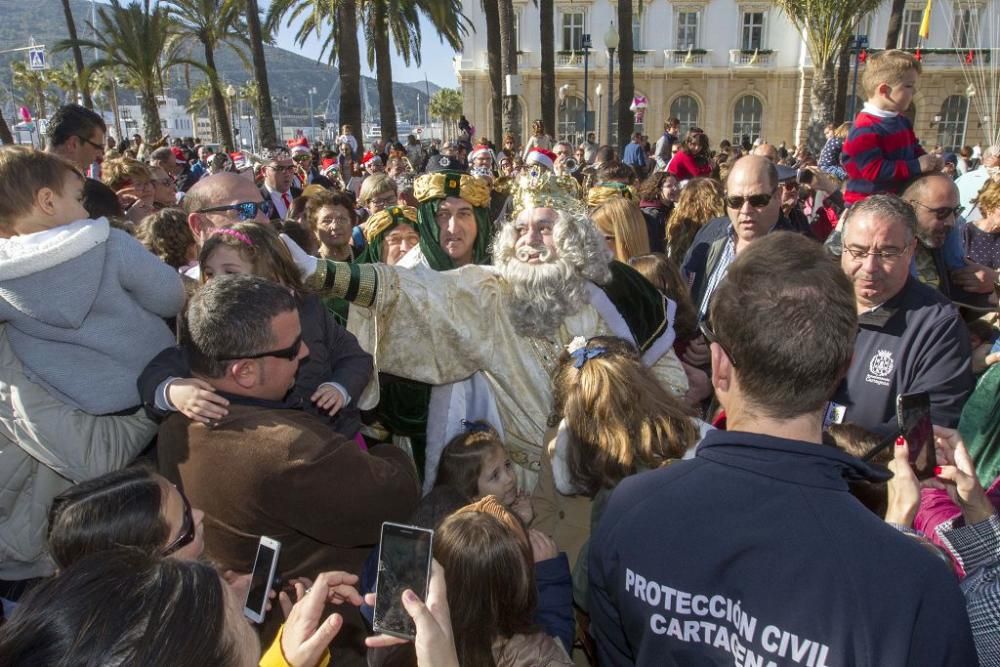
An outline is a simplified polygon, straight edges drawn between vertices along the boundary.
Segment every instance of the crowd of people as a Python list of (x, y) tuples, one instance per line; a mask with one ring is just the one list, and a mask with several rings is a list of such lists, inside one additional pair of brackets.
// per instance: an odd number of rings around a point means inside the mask
[[(944, 156), (923, 149), (904, 114), (920, 76), (920, 61), (899, 50), (870, 56), (862, 78), (868, 102), (849, 126), (831, 128), (820, 155), (763, 140), (712, 143), (704, 131), (670, 118), (653, 146), (639, 133), (625, 147), (558, 141), (536, 120), (528, 137), (479, 138), (467, 120), (457, 141), (362, 144), (347, 125), (330, 147), (298, 138), (253, 155), (218, 153), (191, 140), (114, 141), (100, 117), (77, 104), (60, 107), (48, 125), (48, 149), (0, 148), (0, 665), (386, 665), (526, 667), (540, 665), (1000, 665), (1000, 365), (997, 294), (1000, 290), (1000, 144)], [(427, 595), (404, 591), (401, 603), (417, 627), (412, 641), (375, 633), (372, 623), (383, 521), (433, 529), (433, 560)], [(260, 538), (281, 542), (278, 574), (263, 622), (252, 623), (242, 614)], [(897, 415), (899, 396), (927, 396), (933, 475), (920, 475)]]

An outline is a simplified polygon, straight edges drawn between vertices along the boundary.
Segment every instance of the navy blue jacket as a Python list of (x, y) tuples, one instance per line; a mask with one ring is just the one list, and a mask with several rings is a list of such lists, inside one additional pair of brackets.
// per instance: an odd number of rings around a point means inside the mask
[(978, 664), (964, 599), (954, 575), (938, 557), (880, 520), (849, 493), (846, 478), (883, 479), (887, 475), (830, 446), (741, 432), (713, 431), (705, 436), (694, 459), (626, 478), (616, 488), (592, 541), (590, 555), (590, 620), (602, 667), (622, 665), (781, 665), (887, 667), (955, 665), (965, 667)]
[(843, 420), (884, 435), (896, 432), (895, 407), (896, 395), (926, 391), (930, 392), (932, 423), (953, 428), (957, 425), (962, 408), (974, 385), (971, 367), (971, 348), (968, 331), (957, 310), (948, 299), (933, 287), (923, 284), (911, 276), (901, 291), (874, 311), (860, 316), (853, 361), (846, 377), (833, 397), (834, 402), (847, 408)]

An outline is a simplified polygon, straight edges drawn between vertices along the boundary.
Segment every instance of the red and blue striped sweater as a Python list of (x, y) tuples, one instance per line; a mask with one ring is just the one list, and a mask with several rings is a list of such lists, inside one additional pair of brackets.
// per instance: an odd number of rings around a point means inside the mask
[(901, 114), (891, 117), (881, 117), (863, 111), (858, 114), (843, 146), (841, 160), (848, 177), (847, 189), (844, 196), (846, 204), (851, 205), (873, 194), (886, 193), (898, 194), (908, 180), (920, 174), (921, 169), (917, 158), (926, 153), (920, 146), (908, 118)]

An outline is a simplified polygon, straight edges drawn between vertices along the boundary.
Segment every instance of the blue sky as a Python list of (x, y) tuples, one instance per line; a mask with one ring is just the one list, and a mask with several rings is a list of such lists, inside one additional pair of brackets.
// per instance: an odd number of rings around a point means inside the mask
[[(406, 67), (393, 48), (392, 68), (394, 81), (405, 83), (422, 81), (426, 73), (428, 80), (440, 86), (457, 87), (457, 80), (451, 63), (455, 53), (448, 45), (442, 44), (435, 29), (421, 16), (422, 47), (421, 52), (422, 67), (413, 66)], [(298, 27), (297, 23), (289, 27), (282, 26), (276, 37), (278, 47), (315, 59), (319, 56), (321, 40), (313, 38), (301, 47), (295, 43), (294, 38)], [(368, 67), (365, 41), (359, 30), (359, 41), (361, 52), (362, 74), (375, 77), (374, 70)], [(270, 3), (266, 0), (261, 0), (259, 4), (262, 11), (266, 11)]]

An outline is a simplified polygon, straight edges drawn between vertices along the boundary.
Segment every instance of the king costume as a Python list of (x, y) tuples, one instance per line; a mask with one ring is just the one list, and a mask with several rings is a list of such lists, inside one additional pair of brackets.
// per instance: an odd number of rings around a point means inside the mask
[[(582, 303), (550, 336), (528, 336), (517, 330), (510, 315), (510, 285), (498, 267), (470, 265), (442, 273), (421, 265), (411, 268), (370, 264), (362, 266), (317, 259), (315, 271), (308, 277), (308, 285), (327, 295), (343, 298), (353, 303), (348, 326), (364, 348), (373, 354), (377, 370), (433, 385), (458, 383), (444, 405), (432, 406), (429, 432), (442, 428), (448, 433), (462, 431), (461, 418), (491, 420), (501, 433), (512, 460), (517, 463), (521, 488), (530, 492), (536, 483), (546, 426), (552, 407), (552, 372), (566, 345), (576, 336), (612, 335), (633, 342), (663, 385), (680, 396), (688, 389), (684, 369), (673, 351), (675, 305), (628, 265), (610, 262), (610, 280), (602, 285), (586, 281), (587, 303)], [(579, 200), (552, 174), (534, 174), (518, 186), (512, 226), (520, 213), (540, 206), (562, 212), (554, 234), (558, 242), (560, 224), (585, 226), (584, 233), (598, 237)], [(440, 173), (426, 186), (442, 189), (442, 196), (459, 196), (463, 178)], [(481, 378), (471, 390), (461, 389), (474, 374)]]

